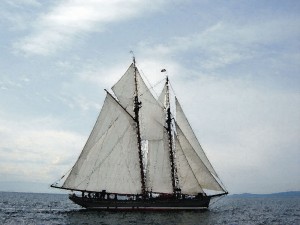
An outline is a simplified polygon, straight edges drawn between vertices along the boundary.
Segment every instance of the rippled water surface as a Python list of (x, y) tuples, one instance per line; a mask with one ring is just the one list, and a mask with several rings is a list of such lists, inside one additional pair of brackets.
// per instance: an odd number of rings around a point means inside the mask
[(67, 195), (49, 194), (15, 193), (0, 192), (0, 224), (98, 224), (109, 225), (118, 224), (122, 225), (127, 224), (134, 224), (138, 225), (143, 224), (185, 225), (200, 224), (209, 224), (213, 225), (220, 224), (245, 224), (249, 225), (254, 224), (288, 224), (295, 225), (300, 224), (300, 197), (257, 197), (253, 198), (231, 197), (226, 197), (213, 204), (210, 210), (202, 212), (195, 211), (191, 212), (184, 211), (180, 212), (106, 212), (88, 211), (74, 204), (69, 200)]

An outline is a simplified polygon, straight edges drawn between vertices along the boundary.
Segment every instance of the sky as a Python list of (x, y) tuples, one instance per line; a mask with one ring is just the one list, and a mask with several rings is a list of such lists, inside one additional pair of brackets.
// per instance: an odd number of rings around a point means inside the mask
[(130, 51), (134, 52), (138, 67), (144, 77), (153, 85), (165, 77), (159, 70), (166, 69), (173, 88), (202, 146), (215, 169), (230, 193), (268, 193), (300, 190), (300, 1), (296, 0), (238, 0), (153, 0), (149, 1), (141, 0), (50, 0), (1, 0), (0, 6), (0, 191), (52, 192), (48, 185), (55, 182), (72, 167), (79, 155), (95, 122), (105, 97), (105, 88), (109, 89), (124, 73), (132, 62)]

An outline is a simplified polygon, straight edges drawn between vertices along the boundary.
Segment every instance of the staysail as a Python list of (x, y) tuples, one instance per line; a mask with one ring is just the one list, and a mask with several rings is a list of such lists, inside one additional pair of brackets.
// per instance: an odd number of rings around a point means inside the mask
[(198, 180), (197, 179), (196, 175), (193, 171), (186, 156), (184, 151), (183, 150), (177, 137), (175, 137), (176, 153), (177, 177), (178, 175), (179, 186), (181, 190), (181, 192), (187, 194), (191, 195), (195, 195), (199, 193), (204, 193), (204, 192)]
[[(181, 150), (185, 157), (189, 165), (188, 169), (192, 170), (193, 173), (198, 182), (201, 189), (205, 189), (224, 192), (224, 190), (211, 173), (195, 151), (187, 138), (182, 131), (180, 127), (176, 123), (177, 140), (178, 138), (179, 149)], [(178, 161), (184, 157), (180, 157), (177, 162), (180, 166), (180, 164), (186, 164), (185, 159), (184, 162)], [(185, 181), (185, 185), (189, 186), (190, 181), (194, 182), (193, 179), (187, 181), (186, 183)], [(182, 185), (181, 180), (179, 180), (179, 184)], [(180, 167), (179, 165), (179, 170), (182, 169), (181, 165)]]
[(180, 127), (182, 132), (184, 133), (192, 147), (196, 151), (200, 158), (211, 173), (215, 175), (214, 176), (218, 177), (218, 176), (207, 157), (191, 127), (185, 115), (179, 102), (177, 98), (175, 96), (176, 112), (176, 121), (179, 126)]

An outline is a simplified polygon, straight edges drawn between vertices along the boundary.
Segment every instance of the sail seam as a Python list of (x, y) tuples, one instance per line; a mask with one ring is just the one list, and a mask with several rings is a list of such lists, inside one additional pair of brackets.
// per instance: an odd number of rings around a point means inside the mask
[[(88, 176), (80, 182), (77, 186), (81, 185), (82, 183), (88, 179), (90, 179), (90, 178), (96, 171), (107, 159), (112, 153), (112, 152), (116, 150), (115, 146), (117, 146), (120, 142), (121, 139), (125, 134), (127, 130), (126, 128), (124, 132), (121, 136), (119, 136), (118, 140), (114, 146), (113, 145), (112, 149), (102, 161), (101, 159), (101, 161), (98, 165), (94, 167), (90, 175)], [(128, 128), (130, 125), (127, 127)]]
[[(111, 124), (108, 128), (103, 134), (101, 137), (100, 136), (96, 143), (94, 143), (93, 147), (92, 145), (90, 149), (93, 149), (102, 138), (103, 136), (104, 138), (104, 140), (101, 140), (104, 142), (107, 135), (109, 131), (114, 125), (115, 124)], [(95, 172), (93, 170), (92, 173), (88, 177), (78, 184), (79, 185), (81, 184)], [(104, 158), (100, 164), (102, 164), (106, 159), (109, 155), (105, 158), (105, 160)], [(116, 122), (119, 118), (118, 116), (113, 122)], [(91, 134), (92, 135), (94, 131), (94, 129)], [(109, 153), (111, 154), (111, 152), (115, 149), (111, 149), (113, 150)], [(123, 135), (124, 137), (125, 132)], [(98, 167), (98, 166), (96, 167), (97, 169)], [(96, 160), (95, 163), (96, 165)], [(73, 166), (74, 167), (76, 164)], [(95, 167), (93, 168), (95, 169)], [(100, 154), (100, 151), (99, 152)], [(80, 159), (80, 156), (79, 157)]]

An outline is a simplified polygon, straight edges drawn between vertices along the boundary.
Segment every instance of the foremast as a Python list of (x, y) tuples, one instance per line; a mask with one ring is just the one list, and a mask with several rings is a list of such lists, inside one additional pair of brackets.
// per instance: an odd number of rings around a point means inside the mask
[(136, 64), (135, 57), (133, 57), (134, 75), (135, 90), (134, 103), (134, 119), (136, 123), (136, 128), (138, 147), (139, 159), (140, 167), (141, 181), (141, 185), (142, 195), (144, 199), (146, 195), (146, 186), (144, 169), (143, 156), (141, 140), (140, 124), (139, 119), (139, 111), (142, 106), (142, 104), (139, 100), (138, 95), (138, 90), (137, 73), (137, 69)]

